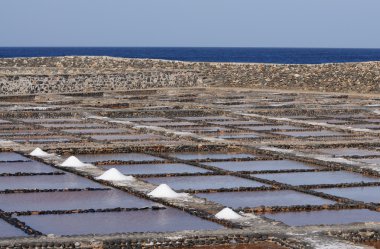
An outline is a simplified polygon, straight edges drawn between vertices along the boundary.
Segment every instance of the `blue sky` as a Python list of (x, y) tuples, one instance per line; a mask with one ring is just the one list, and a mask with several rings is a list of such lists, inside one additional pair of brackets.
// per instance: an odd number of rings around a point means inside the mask
[(380, 20), (380, 0), (133, 0), (0, 0), (0, 46), (189, 46), (202, 47), (206, 46), (229, 47), (345, 47), (380, 48), (380, 34), (379, 30)]

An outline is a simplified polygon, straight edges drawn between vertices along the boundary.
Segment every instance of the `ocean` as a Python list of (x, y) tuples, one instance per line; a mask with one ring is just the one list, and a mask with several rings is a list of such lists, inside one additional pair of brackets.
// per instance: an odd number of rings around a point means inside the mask
[(144, 58), (174, 60), (201, 62), (231, 62), (250, 63), (254, 62), (259, 63), (298, 64), (340, 63), (347, 62), (380, 61), (380, 49), (336, 49), (314, 48), (167, 48), (155, 48), (151, 47), (147, 48), (139, 47), (37, 47), (24, 47), (12, 48), (4, 47), (0, 49), (0, 58), (27, 57), (54, 56), (71, 56), (75, 55), (88, 56), (108, 56), (130, 58)]

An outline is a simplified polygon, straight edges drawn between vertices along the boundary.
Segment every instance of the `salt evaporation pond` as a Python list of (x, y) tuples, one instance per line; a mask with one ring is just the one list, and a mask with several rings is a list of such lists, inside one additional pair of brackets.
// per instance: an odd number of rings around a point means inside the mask
[(61, 171), (50, 166), (39, 162), (33, 161), (29, 161), (31, 162), (0, 162), (0, 174), (6, 173), (10, 174), (19, 173), (17, 172), (26, 173), (44, 173), (61, 172)]
[(205, 116), (197, 117), (193, 116), (195, 117), (181, 117), (180, 119), (191, 121), (200, 121), (209, 120), (207, 121), (214, 120), (220, 121), (223, 120), (231, 120), (235, 119), (235, 118), (224, 116)]
[(61, 143), (70, 142), (79, 141), (81, 140), (76, 138), (58, 137), (46, 137), (44, 138), (36, 138), (30, 139), (32, 138), (22, 139), (13, 139), (12, 141), (19, 143), (33, 143), (37, 144), (44, 143)]
[(142, 164), (120, 165), (110, 165), (102, 166), (103, 169), (117, 168), (120, 172), (127, 175), (146, 174), (164, 174), (187, 173), (205, 173), (210, 171), (197, 167), (180, 163), (169, 163), (167, 164)]
[(164, 183), (168, 184), (171, 187), (176, 190), (183, 190), (192, 189), (196, 190), (207, 189), (232, 188), (243, 187), (256, 187), (267, 186), (266, 184), (254, 181), (233, 176), (218, 175), (216, 176), (195, 176), (173, 177), (160, 177), (144, 178), (144, 181), (158, 185)]
[(234, 208), (245, 207), (273, 206), (281, 206), (304, 205), (318, 205), (331, 204), (335, 203), (335, 202), (318, 197), (301, 193), (299, 192), (288, 190), (282, 190), (278, 191), (272, 191), (232, 192), (208, 193), (201, 193), (196, 195), (200, 197), (208, 199), (208, 200), (219, 203), (226, 206)]
[(38, 124), (41, 126), (47, 128), (96, 128), (105, 127), (107, 126), (103, 124), (91, 123), (59, 123), (57, 124)]
[(359, 187), (339, 188), (317, 189), (315, 191), (321, 192), (341, 197), (352, 199), (357, 201), (361, 201), (369, 203), (372, 202), (376, 203), (380, 203), (380, 186), (374, 186), (372, 187)]
[(327, 172), (311, 172), (289, 173), (263, 174), (258, 175), (252, 175), (259, 178), (280, 182), (285, 184), (298, 185), (306, 185), (329, 184), (352, 183), (365, 182), (376, 182), (380, 181), (380, 178), (372, 177), (368, 176), (364, 176), (360, 174), (342, 171), (331, 171)]
[(266, 217), (274, 220), (279, 221), (291, 226), (319, 225), (347, 224), (361, 222), (380, 222), (380, 212), (377, 212), (364, 209), (352, 209), (350, 210), (326, 210), (306, 212), (305, 211), (299, 212), (289, 212), (279, 213), (265, 214)]
[(220, 160), (239, 159), (252, 159), (256, 157), (254, 155), (238, 153), (173, 153), (175, 154), (170, 154), (170, 156), (183, 160)]
[(294, 137), (300, 137), (298, 138), (305, 137), (321, 137), (336, 136), (349, 135), (341, 132), (337, 132), (325, 130), (322, 131), (301, 131), (277, 132), (273, 132), (276, 134), (289, 136)]
[(77, 158), (83, 162), (89, 163), (93, 163), (105, 161), (123, 161), (127, 162), (132, 161), (140, 162), (149, 161), (164, 161), (164, 159), (157, 157), (145, 154), (139, 153), (116, 153), (112, 154), (82, 154), (76, 155)]
[(379, 156), (380, 154), (380, 152), (375, 150), (371, 150), (354, 148), (330, 148), (326, 149), (323, 149), (317, 150), (323, 153), (331, 154), (336, 156), (339, 157), (348, 156), (346, 157), (357, 156)]
[(18, 219), (37, 230), (46, 234), (67, 235), (100, 234), (125, 233), (134, 232), (170, 232), (188, 230), (212, 230), (223, 229), (222, 225), (207, 221), (178, 210), (167, 208), (169, 209), (155, 211), (147, 210), (138, 211), (120, 212), (90, 213), (55, 215), (42, 215), (18, 216)]
[(12, 152), (0, 152), (0, 162), (24, 162), (31, 161), (31, 159), (25, 157), (19, 154)]
[(158, 135), (143, 134), (141, 135), (137, 134), (135, 135), (95, 135), (91, 136), (92, 139), (100, 141), (115, 140), (115, 141), (120, 140), (133, 141), (144, 140), (157, 139), (164, 138)]
[(64, 175), (48, 175), (26, 176), (7, 176), (1, 177), (0, 186), (0, 190), (4, 190), (8, 189), (12, 190), (21, 189), (55, 189), (78, 188), (103, 188), (103, 186), (99, 184), (72, 174), (67, 173)]
[(217, 138), (222, 139), (253, 139), (262, 137), (261, 135), (255, 134), (251, 134), (247, 133), (249, 134), (233, 134), (227, 135), (217, 136)]
[(358, 161), (371, 164), (380, 164), (380, 158), (367, 158), (365, 159), (357, 159), (357, 161)]
[(128, 131), (123, 129), (109, 128), (99, 128), (97, 129), (71, 129), (61, 130), (64, 132), (72, 134), (102, 134), (119, 133), (124, 133)]
[(308, 170), (318, 168), (315, 166), (313, 166), (300, 162), (288, 160), (264, 160), (262, 161), (244, 161), (238, 162), (234, 161), (230, 162), (211, 162), (203, 163), (206, 165), (216, 167), (224, 170), (233, 171), (256, 171), (279, 170), (292, 170), (303, 169)]
[(11, 225), (3, 220), (0, 219), (0, 238), (14, 237), (27, 236), (29, 236), (26, 234), (21, 230)]
[(140, 208), (154, 205), (153, 202), (138, 198), (125, 192), (117, 190), (99, 190), (97, 191), (76, 191), (54, 192), (24, 193), (4, 194), (0, 194), (0, 209), (8, 212), (17, 211), (33, 211), (56, 210), (96, 209), (120, 208)]
[(237, 121), (231, 120), (233, 121), (225, 121), (209, 122), (210, 124), (217, 125), (224, 125), (235, 126), (258, 125), (264, 125), (265, 123), (258, 121), (243, 121), (235, 120)]
[(258, 131), (264, 131), (281, 130), (296, 130), (305, 129), (302, 127), (287, 125), (267, 125), (265, 126), (244, 126), (239, 128), (241, 128), (249, 130)]
[(71, 123), (80, 122), (84, 120), (73, 118), (30, 118), (26, 119), (23, 119), (19, 120), (28, 123), (60, 123), (69, 122)]

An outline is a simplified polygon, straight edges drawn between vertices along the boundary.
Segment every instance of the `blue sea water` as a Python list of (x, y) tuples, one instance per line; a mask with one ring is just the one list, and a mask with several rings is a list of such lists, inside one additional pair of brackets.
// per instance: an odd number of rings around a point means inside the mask
[(313, 48), (155, 48), (151, 47), (147, 48), (137, 47), (44, 47), (33, 48), (31, 47), (19, 48), (0, 48), (0, 58), (21, 57), (54, 56), (70, 56), (74, 55), (101, 56), (107, 56), (131, 58), (143, 58), (160, 59), (203, 62), (238, 62), (247, 63), (251, 62), (264, 63), (305, 64), (334, 63), (343, 62), (380, 61), (380, 49), (335, 49)]

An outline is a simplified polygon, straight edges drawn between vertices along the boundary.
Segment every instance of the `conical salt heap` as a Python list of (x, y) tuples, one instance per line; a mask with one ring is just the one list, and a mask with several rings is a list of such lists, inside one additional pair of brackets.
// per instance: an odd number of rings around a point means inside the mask
[(231, 220), (238, 219), (242, 218), (242, 216), (241, 216), (232, 210), (233, 209), (227, 208), (225, 208), (223, 209), (214, 216), (219, 219)]
[(161, 184), (148, 194), (149, 195), (153, 197), (162, 198), (176, 198), (188, 196), (186, 193), (177, 193), (166, 184)]
[(37, 157), (47, 157), (52, 155), (48, 153), (39, 148), (37, 148), (33, 150), (29, 155)]
[(132, 176), (127, 176), (123, 174), (118, 170), (114, 168), (111, 168), (98, 177), (95, 178), (99, 180), (114, 181), (132, 181), (136, 179)]
[(77, 157), (73, 156), (71, 156), (65, 160), (61, 165), (61, 166), (66, 167), (85, 167), (92, 166), (91, 164), (87, 164), (80, 161)]

